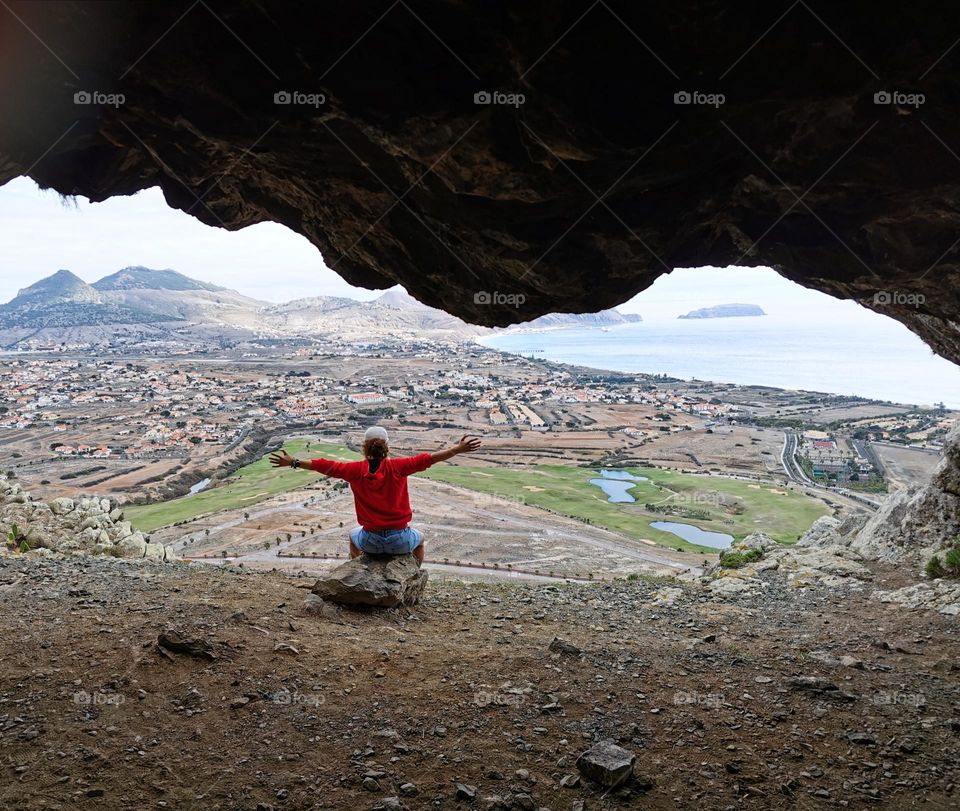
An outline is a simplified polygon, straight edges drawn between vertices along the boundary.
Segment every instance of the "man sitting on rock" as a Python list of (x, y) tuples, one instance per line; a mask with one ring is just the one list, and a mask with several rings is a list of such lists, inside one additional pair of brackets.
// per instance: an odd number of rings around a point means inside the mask
[(364, 552), (376, 555), (400, 555), (412, 553), (420, 564), (424, 558), (423, 535), (408, 525), (412, 518), (406, 477), (461, 453), (472, 452), (480, 448), (480, 439), (466, 435), (455, 445), (442, 451), (401, 458), (390, 458), (387, 431), (376, 425), (365, 432), (362, 450), (364, 461), (340, 462), (321, 458), (306, 462), (292, 458), (284, 449), (269, 456), (273, 466), (307, 469), (347, 481), (353, 493), (357, 518), (360, 525), (350, 534), (350, 554), (352, 559)]

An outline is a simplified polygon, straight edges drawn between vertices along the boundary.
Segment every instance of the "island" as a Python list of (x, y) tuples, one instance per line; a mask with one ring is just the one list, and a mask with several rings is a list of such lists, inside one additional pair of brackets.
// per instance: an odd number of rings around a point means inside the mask
[(678, 317), (682, 319), (696, 319), (762, 316), (766, 314), (762, 308), (754, 304), (728, 303), (694, 310)]

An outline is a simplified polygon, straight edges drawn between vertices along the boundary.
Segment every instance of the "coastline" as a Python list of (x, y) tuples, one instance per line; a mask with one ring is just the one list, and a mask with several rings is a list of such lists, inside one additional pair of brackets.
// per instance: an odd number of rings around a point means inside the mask
[[(730, 330), (730, 321), (767, 322), (762, 318), (736, 319), (716, 318), (618, 324), (606, 328), (571, 326), (502, 331), (470, 338), (473, 344), (505, 355), (616, 374), (632, 374), (670, 378), (688, 384), (761, 388), (800, 396), (839, 397), (892, 406), (934, 408), (943, 403), (950, 409), (960, 408), (960, 375), (952, 368), (943, 373), (940, 359), (910, 345), (914, 338), (884, 344), (873, 335), (862, 335), (853, 329), (846, 347), (843, 336), (809, 330), (818, 339), (807, 344), (808, 336), (797, 330), (780, 335), (780, 325), (771, 322), (769, 330)], [(538, 335), (550, 335), (541, 345), (531, 346)]]

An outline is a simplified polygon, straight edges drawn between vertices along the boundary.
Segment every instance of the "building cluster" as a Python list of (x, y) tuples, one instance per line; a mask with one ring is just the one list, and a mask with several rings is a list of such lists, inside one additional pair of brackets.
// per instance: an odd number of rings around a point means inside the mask
[(862, 452), (862, 446), (853, 441), (838, 438), (825, 431), (811, 430), (804, 432), (798, 455), (809, 464), (809, 474), (815, 479), (842, 482), (856, 481), (870, 476), (875, 473), (874, 463)]

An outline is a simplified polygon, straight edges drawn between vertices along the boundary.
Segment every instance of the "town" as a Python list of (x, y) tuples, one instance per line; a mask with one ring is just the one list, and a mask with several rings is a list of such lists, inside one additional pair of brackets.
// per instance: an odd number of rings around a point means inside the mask
[[(918, 411), (908, 406), (815, 394), (607, 372), (508, 355), (465, 341), (383, 339), (364, 342), (301, 341), (160, 356), (119, 343), (92, 358), (73, 348), (57, 346), (49, 352), (7, 354), (0, 359), (0, 444), (6, 449), (6, 465), (39, 493), (52, 496), (94, 486), (127, 500), (142, 501), (179, 494), (211, 474), (265, 450), (264, 441), (296, 430), (343, 437), (377, 421), (396, 428), (402, 445), (437, 444), (456, 431), (482, 434), (488, 441), (492, 461), (564, 458), (580, 464), (655, 463), (687, 470), (784, 476), (794, 467), (780, 459), (784, 436), (796, 435), (796, 479), (874, 492), (886, 490), (885, 473), (901, 484), (929, 470), (956, 415), (941, 408)], [(767, 429), (767, 441), (747, 433)]]

